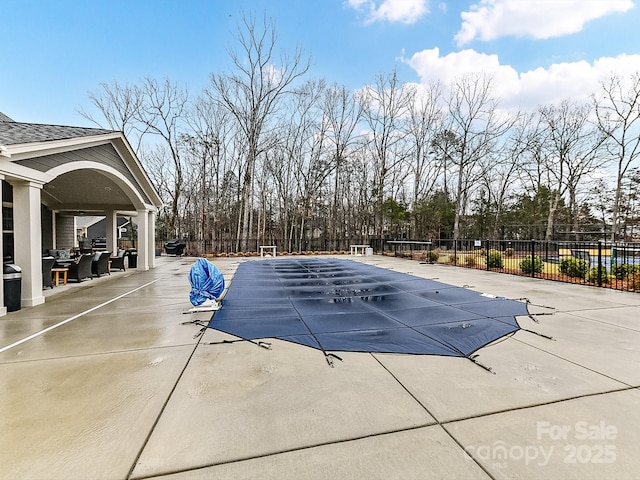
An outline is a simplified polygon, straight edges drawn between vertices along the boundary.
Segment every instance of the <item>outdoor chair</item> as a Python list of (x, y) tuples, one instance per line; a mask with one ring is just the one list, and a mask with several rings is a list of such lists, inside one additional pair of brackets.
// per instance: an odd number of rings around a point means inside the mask
[(118, 252), (117, 256), (113, 257), (110, 258), (111, 262), (111, 268), (114, 269), (118, 269), (122, 271), (126, 271), (124, 263), (127, 251), (123, 249), (119, 249)]
[(93, 255), (79, 255), (72, 263), (68, 265), (69, 270), (68, 273), (68, 280), (73, 280), (79, 282), (87, 278), (92, 279), (92, 274), (91, 267), (92, 265)]
[(55, 263), (55, 258), (50, 256), (51, 257), (42, 257), (42, 278), (43, 288), (53, 288), (52, 275), (52, 269)]
[(93, 257), (91, 267), (91, 271), (92, 275), (99, 277), (105, 274), (110, 274), (109, 269), (109, 260), (111, 252), (105, 251), (101, 252), (96, 252)]

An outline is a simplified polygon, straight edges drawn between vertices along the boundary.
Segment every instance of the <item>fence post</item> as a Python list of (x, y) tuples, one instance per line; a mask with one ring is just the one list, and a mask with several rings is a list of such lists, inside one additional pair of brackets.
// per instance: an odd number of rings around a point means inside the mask
[(602, 285), (602, 240), (598, 240), (598, 261), (597, 282), (599, 287), (603, 286)]
[(490, 255), (489, 253), (490, 251), (489, 239), (485, 240), (486, 244), (486, 270), (488, 271), (490, 270), (489, 266), (490, 260)]
[(535, 260), (534, 262), (535, 256), (535, 239), (531, 239), (531, 249), (530, 247), (531, 255), (531, 277), (535, 279)]
[(458, 239), (454, 240), (454, 260), (453, 265), (456, 266), (457, 266), (457, 245)]

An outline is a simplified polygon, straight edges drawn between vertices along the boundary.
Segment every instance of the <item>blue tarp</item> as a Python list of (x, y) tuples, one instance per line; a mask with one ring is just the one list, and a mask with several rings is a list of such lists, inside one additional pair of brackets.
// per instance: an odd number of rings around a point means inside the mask
[(192, 287), (190, 293), (190, 301), (194, 306), (198, 306), (209, 300), (216, 300), (222, 293), (224, 289), (224, 278), (221, 272), (214, 264), (203, 258), (198, 258), (190, 271), (188, 278)]
[(240, 265), (227, 292), (222, 309), (214, 314), (209, 327), (249, 340), (275, 338), (294, 342), (328, 351), (344, 351), (425, 354), (468, 357), (481, 347), (503, 336), (520, 330), (515, 316), (528, 314), (527, 305), (521, 302), (487, 295), (474, 291), (349, 260), (331, 259), (273, 260), (247, 262)]

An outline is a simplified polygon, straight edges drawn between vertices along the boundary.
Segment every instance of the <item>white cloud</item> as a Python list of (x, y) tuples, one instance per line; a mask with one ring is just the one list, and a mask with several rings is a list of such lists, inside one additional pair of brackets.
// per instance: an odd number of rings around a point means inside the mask
[(436, 46), (435, 48), (415, 53), (410, 59), (404, 61), (417, 72), (423, 84), (427, 84), (436, 81), (440, 81), (446, 86), (463, 75), (471, 73), (483, 72), (493, 77), (493, 83), (499, 88), (495, 95), (502, 98), (516, 96), (518, 85), (518, 74), (513, 67), (506, 65), (500, 65), (498, 56), (479, 53), (472, 50), (464, 50), (446, 55), (441, 57), (439, 50)]
[(347, 3), (350, 7), (365, 14), (365, 22), (370, 23), (378, 21), (400, 22), (408, 24), (413, 23), (424, 15), (428, 13), (427, 0), (348, 0)]
[(439, 80), (446, 86), (463, 75), (481, 72), (492, 76), (493, 95), (501, 100), (501, 107), (507, 109), (533, 111), (540, 105), (555, 103), (564, 98), (587, 102), (589, 95), (599, 90), (599, 82), (615, 74), (628, 78), (632, 74), (640, 71), (640, 55), (620, 55), (616, 57), (603, 57), (591, 63), (585, 61), (553, 64), (548, 68), (538, 68), (525, 72), (519, 73), (511, 65), (501, 65), (498, 56), (479, 53), (472, 50), (465, 50), (441, 56), (438, 47), (415, 53), (411, 58), (402, 60), (417, 72), (423, 85)]
[(579, 32), (588, 21), (614, 13), (623, 13), (633, 8), (633, 0), (481, 0), (476, 4), (471, 6), (470, 11), (460, 13), (463, 23), (455, 38), (459, 46), (476, 39), (487, 41), (506, 36), (522, 37), (527, 36), (540, 39), (545, 39)]

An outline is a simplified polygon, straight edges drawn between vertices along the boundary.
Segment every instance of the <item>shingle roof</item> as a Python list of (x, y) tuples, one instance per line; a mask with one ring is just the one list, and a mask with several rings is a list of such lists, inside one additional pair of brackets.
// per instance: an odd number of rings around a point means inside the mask
[[(8, 145), (12, 145), (61, 140), (113, 133), (113, 131), (103, 129), (53, 125), (14, 122), (10, 120), (2, 120), (0, 116), (0, 144)], [(8, 119), (9, 117), (0, 114)]]
[(0, 113), (0, 122), (13, 122), (14, 120), (9, 117), (1, 112)]

